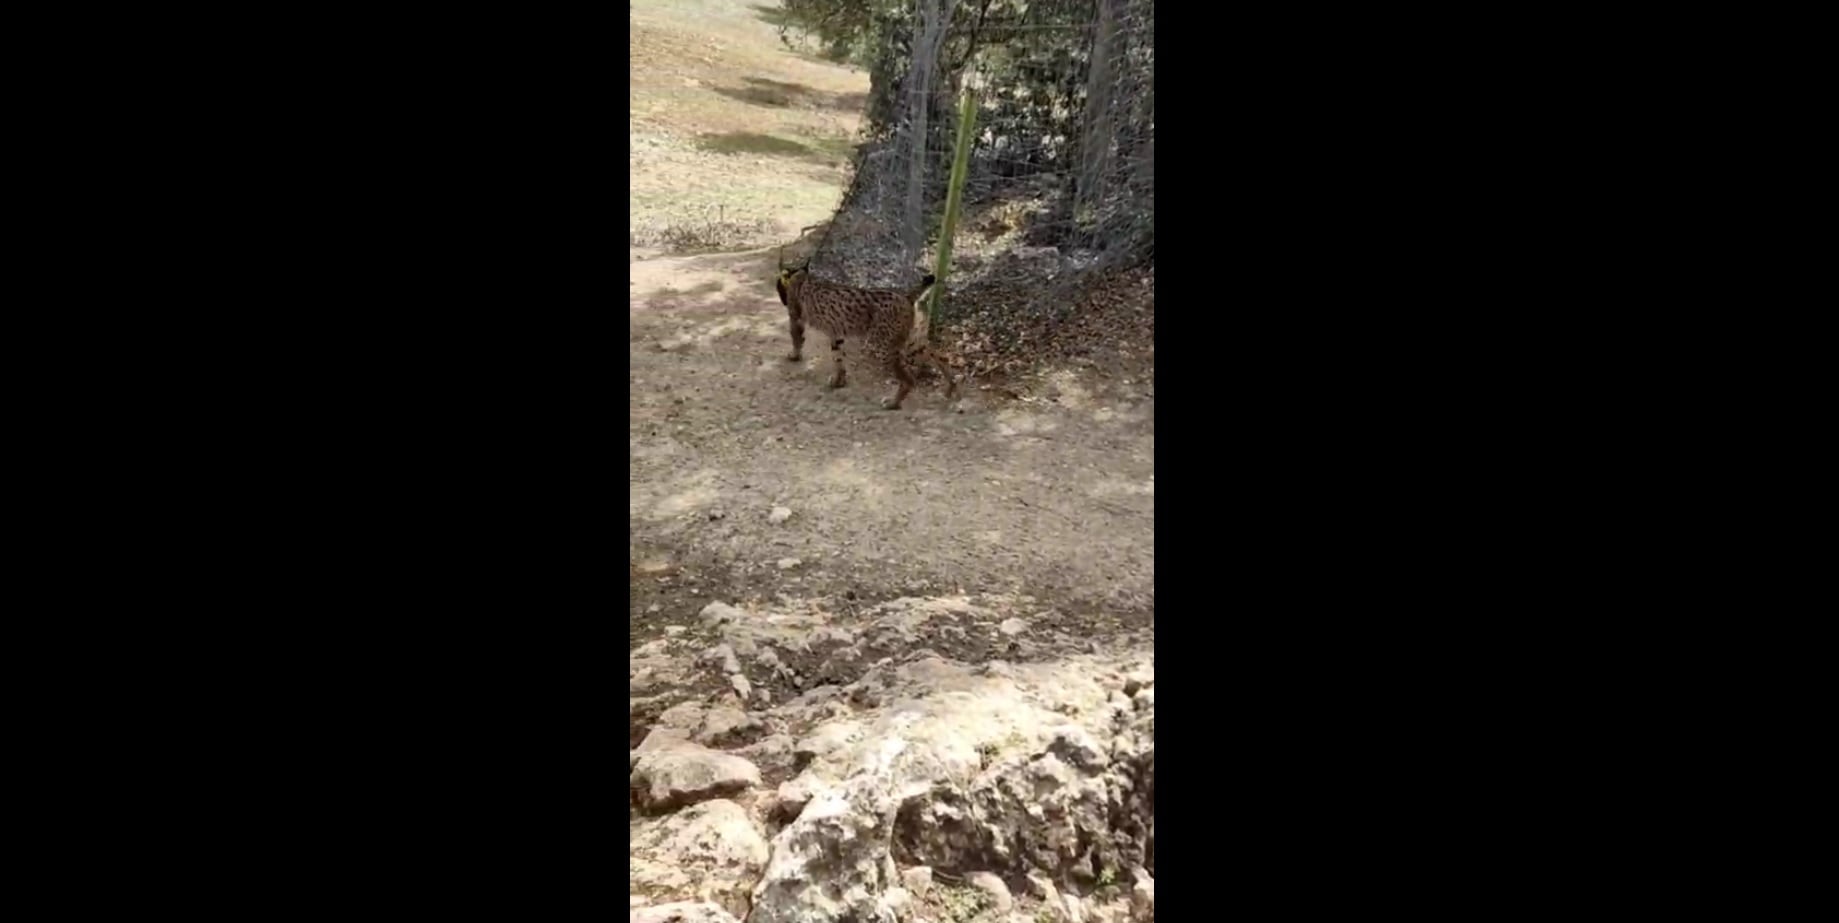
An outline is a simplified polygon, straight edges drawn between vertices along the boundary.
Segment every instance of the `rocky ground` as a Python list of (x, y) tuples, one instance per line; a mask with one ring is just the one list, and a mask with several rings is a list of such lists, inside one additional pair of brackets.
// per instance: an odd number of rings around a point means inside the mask
[[(748, 921), (752, 923), (828, 923), (832, 921), (1141, 921), (1154, 917), (1155, 683), (1151, 632), (1127, 630), (1096, 644), (1058, 613), (1027, 597), (896, 598), (846, 615), (815, 605), (740, 608), (716, 601), (631, 650), (629, 864), (632, 921)], [(940, 651), (971, 646), (1003, 654), (974, 664)]]

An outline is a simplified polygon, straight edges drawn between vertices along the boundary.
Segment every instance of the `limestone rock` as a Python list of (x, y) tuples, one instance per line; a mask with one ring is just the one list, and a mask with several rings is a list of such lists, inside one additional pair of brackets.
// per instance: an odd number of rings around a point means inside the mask
[(685, 742), (689, 739), (688, 733), (678, 728), (666, 727), (653, 727), (638, 747), (629, 751), (629, 771), (635, 768), (639, 760), (646, 754)]
[(893, 887), (883, 893), (877, 903), (877, 913), (885, 918), (897, 920), (907, 918), (912, 904), (912, 895), (903, 888)]
[(1024, 877), (1029, 885), (1028, 892), (1051, 905), (1058, 903), (1058, 894), (1057, 889), (1049, 877), (1038, 871), (1031, 871)]
[(891, 740), (884, 742), (857, 766), (858, 771), (845, 785), (816, 794), (800, 815), (774, 838), (770, 863), (753, 893), (753, 909), (747, 923), (834, 923), (896, 920), (880, 898), (899, 884), (889, 872), (892, 824), (901, 800), (918, 792), (897, 786), (896, 764), (905, 747), (901, 741)]
[(1155, 891), (1153, 878), (1145, 876), (1138, 880), (1133, 888), (1131, 898), (1133, 918), (1144, 923), (1154, 920)]
[(629, 923), (741, 923), (736, 918), (717, 905), (707, 902), (675, 902), (668, 904), (654, 905), (632, 909), (629, 916)]
[(793, 739), (785, 734), (770, 734), (754, 742), (730, 751), (754, 763), (764, 772), (790, 772), (793, 765)]
[(824, 756), (845, 746), (860, 732), (859, 724), (852, 721), (839, 721), (822, 724), (794, 745), (794, 757), (803, 763), (813, 759)]
[(1005, 883), (993, 873), (983, 871), (966, 875), (966, 883), (984, 894), (989, 905), (1000, 914), (1007, 914), (1013, 908), (1013, 899)]
[(714, 903), (739, 918), (749, 911), (751, 887), (769, 858), (768, 843), (743, 808), (729, 800), (712, 800), (692, 806), (635, 830), (630, 839), (629, 892), (671, 898), (689, 897)]
[(683, 741), (640, 754), (633, 767), (629, 784), (636, 802), (647, 811), (656, 812), (712, 799), (735, 795), (761, 783), (759, 769), (744, 758), (708, 749), (692, 742)]
[(904, 888), (916, 896), (923, 898), (929, 893), (932, 886), (932, 868), (925, 866), (917, 866), (905, 870), (899, 874)]
[(739, 673), (742, 668), (735, 651), (732, 646), (726, 643), (722, 643), (708, 649), (702, 656), (703, 661), (718, 663), (722, 671), (727, 674)]
[(746, 619), (747, 615), (744, 611), (725, 603), (719, 601), (710, 603), (701, 610), (699, 617), (702, 624), (709, 627), (742, 621)]
[(759, 736), (765, 729), (765, 725), (758, 719), (739, 709), (723, 706), (709, 710), (693, 738), (699, 743), (713, 747), (720, 747), (743, 744)]
[(678, 729), (688, 732), (696, 730), (704, 720), (707, 709), (701, 703), (694, 701), (685, 701), (664, 710), (657, 717), (654, 726)]
[(793, 779), (781, 784), (777, 791), (777, 805), (775, 813), (785, 821), (796, 819), (813, 798), (833, 787), (829, 783), (806, 770)]

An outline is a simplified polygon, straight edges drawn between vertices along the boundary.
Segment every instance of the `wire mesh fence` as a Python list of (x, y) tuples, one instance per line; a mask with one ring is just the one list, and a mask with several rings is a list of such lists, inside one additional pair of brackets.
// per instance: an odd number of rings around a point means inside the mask
[[(889, 7), (866, 3), (862, 31), (872, 87), (853, 179), (828, 227), (818, 228), (809, 264), (814, 274), (848, 284), (905, 289), (930, 268), (947, 195), (959, 101), (968, 91), (976, 102), (975, 126), (946, 295), (938, 313), (950, 325), (956, 307), (998, 300), (1010, 310), (1053, 321), (1070, 309), (1076, 291), (1096, 274), (1137, 265), (1154, 258), (1154, 0), (907, 0)], [(842, 0), (787, 0), (810, 24), (860, 12)]]

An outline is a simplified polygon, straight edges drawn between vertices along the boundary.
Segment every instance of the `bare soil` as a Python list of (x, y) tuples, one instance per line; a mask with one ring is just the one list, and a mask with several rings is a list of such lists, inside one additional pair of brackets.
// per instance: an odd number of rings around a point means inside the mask
[[(804, 363), (790, 363), (785, 313), (771, 287), (776, 251), (732, 255), (651, 259), (632, 263), (629, 292), (629, 482), (633, 633), (648, 636), (647, 621), (681, 622), (712, 599), (733, 603), (789, 597), (828, 597), (845, 605), (911, 594), (1025, 594), (1093, 620), (1092, 629), (1146, 619), (1153, 610), (1154, 400), (1150, 382), (1062, 369), (988, 391), (975, 380), (961, 384), (960, 401), (946, 402), (941, 382), (925, 379), (897, 412), (878, 405), (895, 387), (885, 373), (852, 360), (847, 388), (827, 390), (828, 350), (807, 348)], [(790, 519), (773, 522), (776, 507), (790, 510)]]

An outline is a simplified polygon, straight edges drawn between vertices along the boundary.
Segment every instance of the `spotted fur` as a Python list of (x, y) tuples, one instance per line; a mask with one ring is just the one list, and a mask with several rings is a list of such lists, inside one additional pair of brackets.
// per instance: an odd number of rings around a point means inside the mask
[(782, 270), (776, 283), (778, 294), (788, 311), (793, 348), (787, 360), (801, 362), (806, 325), (823, 333), (830, 342), (835, 368), (828, 387), (841, 389), (846, 383), (842, 345), (845, 337), (858, 337), (872, 360), (890, 370), (899, 383), (897, 394), (881, 402), (888, 409), (898, 409), (916, 382), (904, 359), (909, 355), (924, 359), (940, 372), (947, 382), (947, 400), (955, 396), (957, 383), (935, 353), (925, 343), (909, 344), (915, 322), (915, 304), (936, 281), (929, 273), (916, 288), (906, 291), (858, 288), (813, 279), (806, 268)]

